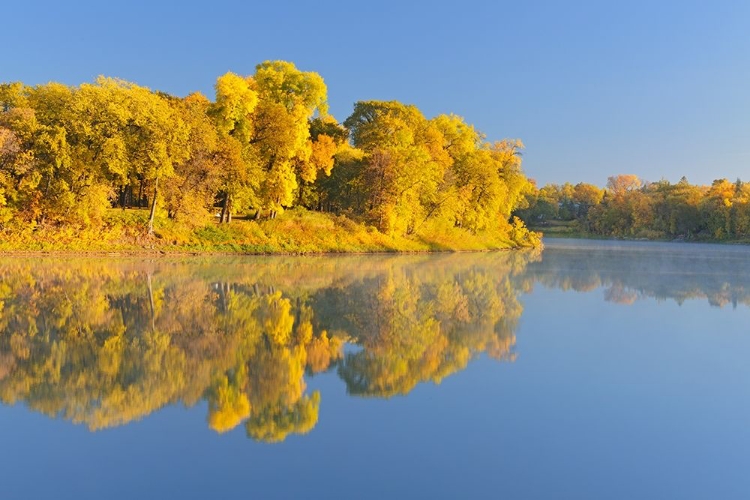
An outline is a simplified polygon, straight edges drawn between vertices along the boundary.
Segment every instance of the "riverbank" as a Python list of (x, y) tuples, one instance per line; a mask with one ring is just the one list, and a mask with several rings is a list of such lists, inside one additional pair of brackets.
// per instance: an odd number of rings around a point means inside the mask
[(289, 210), (276, 218), (257, 221), (238, 218), (230, 224), (210, 223), (191, 227), (168, 219), (160, 220), (153, 235), (146, 235), (146, 210), (109, 210), (98, 229), (86, 229), (42, 227), (0, 232), (0, 250), (4, 253), (49, 253), (196, 254), (311, 254), (334, 253), (382, 253), (460, 251), (486, 251), (537, 247), (541, 244), (539, 235), (518, 224), (509, 223), (495, 231), (472, 232), (444, 224), (426, 224), (412, 235), (403, 236), (382, 234), (375, 228), (341, 216), (299, 209)]
[(672, 242), (699, 243), (724, 244), (750, 245), (750, 240), (746, 239), (719, 239), (713, 238), (703, 235), (692, 235), (688, 238), (682, 237), (671, 237), (655, 231), (642, 232), (634, 236), (626, 236), (604, 235), (585, 231), (581, 229), (580, 224), (576, 221), (556, 221), (552, 220), (542, 225), (529, 226), (529, 230), (539, 233), (545, 238), (564, 238), (588, 240), (612, 240), (635, 241)]

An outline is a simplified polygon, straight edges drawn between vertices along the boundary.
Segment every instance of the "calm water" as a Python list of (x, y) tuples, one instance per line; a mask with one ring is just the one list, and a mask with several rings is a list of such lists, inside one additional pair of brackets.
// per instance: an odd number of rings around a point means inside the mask
[(750, 247), (550, 240), (542, 256), (516, 253), (388, 257), (131, 259), (0, 259), (0, 473), (2, 498), (485, 498), (749, 498), (750, 489)]

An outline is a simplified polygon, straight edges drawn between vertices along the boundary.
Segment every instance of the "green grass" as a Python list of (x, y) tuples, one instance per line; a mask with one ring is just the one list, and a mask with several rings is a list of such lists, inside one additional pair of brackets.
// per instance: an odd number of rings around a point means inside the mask
[(529, 229), (542, 233), (544, 237), (575, 238), (580, 238), (584, 239), (592, 236), (581, 229), (577, 221), (565, 221), (551, 220), (542, 225), (530, 225)]

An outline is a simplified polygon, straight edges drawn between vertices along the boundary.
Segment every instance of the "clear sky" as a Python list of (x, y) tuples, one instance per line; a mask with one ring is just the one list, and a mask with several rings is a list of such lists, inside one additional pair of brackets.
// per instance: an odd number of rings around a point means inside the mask
[(750, 179), (750, 2), (744, 1), (493, 1), (284, 1), (73, 1), (14, 1), (2, 6), (0, 81), (22, 81), (28, 85), (56, 81), (77, 85), (101, 75), (114, 76), (181, 96), (197, 90), (211, 96), (214, 79), (227, 71), (250, 75), (259, 61), (278, 59), (293, 61), (300, 69), (321, 73), (328, 86), (331, 111), (340, 121), (348, 117), (356, 100), (393, 99), (417, 105), (428, 117), (441, 113), (458, 113), (493, 140), (509, 137), (522, 139), (526, 145), (524, 171), (541, 184), (584, 181), (604, 186), (609, 175), (631, 172), (651, 181), (665, 178), (675, 183), (685, 174), (691, 182), (705, 184), (718, 177)]

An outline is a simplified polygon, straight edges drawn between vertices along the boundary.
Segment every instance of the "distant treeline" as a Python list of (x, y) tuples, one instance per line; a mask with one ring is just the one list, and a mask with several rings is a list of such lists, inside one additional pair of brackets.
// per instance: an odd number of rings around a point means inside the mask
[(552, 183), (531, 191), (527, 198), (528, 206), (515, 213), (530, 225), (540, 226), (550, 221), (577, 221), (577, 228), (582, 232), (595, 235), (654, 239), (667, 238), (714, 240), (750, 240), (750, 184), (739, 180), (732, 182), (725, 179), (716, 180), (709, 186), (691, 185), (684, 176), (676, 185), (664, 180), (656, 182), (646, 182), (633, 175), (620, 175), (609, 178), (605, 189), (587, 183), (557, 185)]
[(390, 235), (416, 234), (430, 223), (472, 231), (523, 232), (520, 222), (510, 224), (509, 217), (533, 187), (521, 171), (520, 140), (489, 141), (457, 115), (441, 115), (428, 120), (416, 107), (393, 101), (357, 101), (352, 115), (340, 124), (327, 112), (327, 87), (318, 73), (299, 71), (291, 62), (275, 61), (259, 64), (251, 77), (227, 73), (216, 80), (214, 101), (196, 93), (180, 98), (120, 80), (101, 77), (94, 83), (73, 87), (57, 83), (33, 86), (18, 83), (0, 84), (0, 231), (46, 227), (95, 228), (106, 224), (108, 209), (134, 207), (151, 209), (143, 232), (153, 233), (154, 221), (169, 220), (191, 227), (205, 226), (215, 217), (226, 224), (238, 213), (257, 219), (274, 217), (286, 208), (298, 207), (344, 215)]

